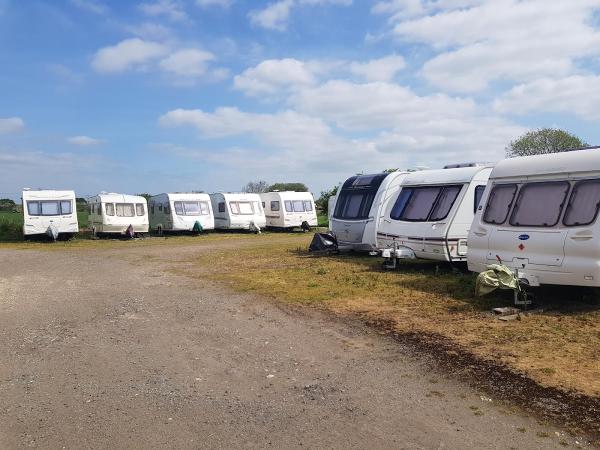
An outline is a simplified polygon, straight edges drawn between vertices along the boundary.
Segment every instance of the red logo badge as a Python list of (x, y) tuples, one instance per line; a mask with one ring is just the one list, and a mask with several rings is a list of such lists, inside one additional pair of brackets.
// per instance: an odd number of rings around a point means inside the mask
[(522, 243), (518, 246), (519, 250), (523, 251), (525, 247)]

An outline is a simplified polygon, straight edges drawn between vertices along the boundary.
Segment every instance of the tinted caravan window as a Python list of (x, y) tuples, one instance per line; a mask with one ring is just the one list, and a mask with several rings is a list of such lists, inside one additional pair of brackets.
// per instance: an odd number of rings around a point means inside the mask
[(312, 202), (307, 200), (302, 203), (304, 203), (304, 207), (305, 211), (311, 211), (313, 210), (312, 206)]
[(510, 224), (514, 226), (524, 226), (551, 227), (557, 224), (570, 187), (569, 182), (540, 182), (536, 183), (529, 183), (522, 186), (518, 195), (510, 220)]
[(474, 200), (474, 212), (476, 212), (478, 208), (486, 186), (484, 185), (480, 185), (475, 187)]
[(279, 211), (280, 207), (279, 201), (271, 201), (270, 206), (271, 211)]
[(505, 185), (500, 185), (494, 186), (489, 196), (483, 218), (484, 222), (494, 224), (501, 224), (505, 222), (507, 218), (517, 190), (517, 186), (514, 184), (507, 184)]
[[(403, 208), (396, 220), (413, 221), (426, 221), (442, 188), (438, 186), (439, 187), (421, 187), (407, 188), (403, 189), (408, 197)], [(401, 200), (400, 196), (397, 200)]]
[(563, 221), (564, 225), (569, 226), (575, 226), (588, 225), (595, 221), (600, 207), (600, 180), (587, 180), (578, 182), (574, 185), (568, 205), (565, 214)]
[(376, 174), (374, 175), (362, 175), (349, 178), (343, 185), (337, 199), (333, 217), (339, 219), (351, 219), (358, 220), (368, 218), (375, 196), (381, 184), (388, 174)]
[(442, 190), (438, 196), (436, 203), (429, 217), (428, 221), (437, 221), (445, 219), (448, 215), (458, 196), (463, 186), (456, 185), (458, 186), (445, 186)]

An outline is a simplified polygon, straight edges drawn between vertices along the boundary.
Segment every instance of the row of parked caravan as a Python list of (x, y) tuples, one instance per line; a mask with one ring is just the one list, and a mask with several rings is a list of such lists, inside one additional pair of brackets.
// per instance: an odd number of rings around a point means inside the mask
[(398, 259), (417, 258), (468, 263), (469, 271), (483, 272), (488, 265), (499, 262), (510, 268), (527, 285), (554, 284), (600, 287), (600, 224), (596, 221), (600, 205), (600, 148), (561, 153), (508, 159), (495, 164), (470, 164), (449, 166), (439, 170), (353, 176), (342, 185), (337, 196), (330, 201), (330, 228), (336, 234), (340, 249), (351, 249), (379, 254), (394, 264)]
[[(197, 232), (214, 229), (230, 229), (260, 231), (263, 227), (282, 228), (300, 227), (306, 229), (317, 226), (317, 216), (313, 196), (308, 192), (291, 192), (287, 191), (258, 194), (246, 193), (166, 193), (150, 197), (148, 202), (142, 196), (113, 193), (102, 193), (88, 199), (89, 217), (89, 227), (96, 234), (144, 234), (151, 230), (157, 233), (187, 231)], [(38, 190), (25, 190), (22, 195), (24, 220), (23, 230), (24, 236), (48, 234), (55, 239), (60, 235), (73, 235), (79, 231), (74, 191)]]

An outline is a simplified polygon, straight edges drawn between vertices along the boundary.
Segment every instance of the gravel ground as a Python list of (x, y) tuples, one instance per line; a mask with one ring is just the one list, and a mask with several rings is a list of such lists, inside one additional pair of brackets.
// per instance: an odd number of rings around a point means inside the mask
[(408, 348), (361, 325), (340, 322), (318, 312), (288, 310), (254, 296), (233, 293), (223, 286), (174, 274), (172, 270), (182, 266), (186, 254), (208, 251), (209, 246), (136, 246), (134, 242), (111, 251), (99, 248), (52, 251), (0, 249), (0, 449), (25, 448), (283, 448), (530, 449), (585, 445), (583, 441), (556, 428), (549, 427), (454, 380), (435, 372)]

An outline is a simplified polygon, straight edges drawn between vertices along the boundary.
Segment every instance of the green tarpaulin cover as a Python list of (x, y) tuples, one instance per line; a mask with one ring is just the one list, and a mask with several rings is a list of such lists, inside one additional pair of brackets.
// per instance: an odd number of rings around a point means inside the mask
[(490, 293), (497, 289), (509, 289), (517, 291), (521, 291), (518, 280), (513, 272), (507, 266), (500, 264), (492, 264), (487, 266), (487, 270), (478, 275), (476, 282), (475, 292), (477, 296), (482, 296)]

